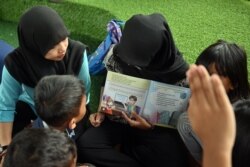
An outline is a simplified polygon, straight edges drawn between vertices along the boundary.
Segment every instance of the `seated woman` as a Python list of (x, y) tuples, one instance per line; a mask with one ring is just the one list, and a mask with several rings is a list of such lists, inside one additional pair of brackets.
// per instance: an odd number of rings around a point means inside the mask
[[(153, 128), (153, 126), (134, 112), (132, 112), (133, 119), (123, 116), (129, 124), (124, 124), (113, 121), (111, 117), (108, 117), (102, 122), (104, 116), (100, 112), (90, 116), (90, 120), (93, 126), (84, 133), (79, 140), (78, 150), (79, 158), (98, 166), (120, 167), (157, 166), (186, 166), (186, 150), (177, 131), (172, 129), (157, 127)], [(113, 71), (133, 76), (157, 81), (172, 84), (177, 84), (185, 78), (185, 74), (189, 67), (178, 50), (175, 44), (169, 27), (165, 19), (161, 14), (141, 15), (133, 15), (126, 23), (120, 43), (113, 47), (108, 54), (105, 60), (107, 69)], [(114, 146), (121, 143), (121, 152), (117, 151)]]
[[(196, 65), (204, 65), (210, 74), (218, 74), (223, 84), (231, 103), (233, 103), (239, 100), (248, 98), (250, 94), (250, 89), (248, 79), (247, 60), (247, 56), (244, 50), (235, 44), (220, 40), (206, 48), (199, 56), (196, 61)], [(189, 151), (194, 158), (197, 162), (201, 162), (202, 152), (202, 145), (199, 139), (193, 131), (189, 122), (188, 118), (187, 113), (184, 113), (180, 116), (177, 127), (180, 134), (183, 140)], [(201, 110), (202, 113), (202, 107)]]

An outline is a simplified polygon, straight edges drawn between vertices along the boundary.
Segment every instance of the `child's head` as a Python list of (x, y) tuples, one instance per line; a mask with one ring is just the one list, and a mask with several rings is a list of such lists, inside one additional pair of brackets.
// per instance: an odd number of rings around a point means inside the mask
[(229, 43), (225, 41), (220, 40), (215, 43), (207, 47), (199, 56), (196, 61), (196, 64), (200, 64), (205, 66), (210, 74), (217, 73), (220, 77), (227, 92), (231, 101), (233, 101), (242, 98), (247, 98), (250, 92), (248, 79), (247, 60), (246, 52), (240, 47), (233, 43)]
[(35, 89), (35, 108), (38, 115), (44, 121), (50, 126), (59, 129), (63, 130), (66, 128), (75, 129), (76, 123), (80, 121), (84, 116), (86, 112), (86, 101), (85, 90), (83, 82), (77, 78), (71, 75), (50, 75), (52, 76), (47, 76), (41, 79), (38, 83)]
[(137, 99), (137, 97), (133, 95), (129, 96), (129, 101), (128, 102), (129, 104), (134, 105), (136, 103)]
[(63, 133), (57, 130), (53, 129), (44, 129), (46, 128), (39, 129), (35, 129), (29, 128), (31, 129), (26, 129), (21, 132), (14, 137), (11, 143), (8, 148), (7, 153), (4, 160), (3, 166), (6, 167), (70, 167), (75, 166), (76, 162), (77, 153), (76, 152), (76, 147), (73, 141), (67, 136)]

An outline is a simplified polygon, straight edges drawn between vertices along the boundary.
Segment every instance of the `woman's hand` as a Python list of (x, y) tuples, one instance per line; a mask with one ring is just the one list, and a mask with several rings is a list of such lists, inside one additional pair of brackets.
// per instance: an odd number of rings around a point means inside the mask
[(105, 119), (105, 115), (103, 113), (99, 112), (95, 113), (94, 113), (90, 115), (89, 119), (91, 124), (95, 127), (96, 127), (100, 126), (104, 119)]
[(139, 129), (145, 129), (143, 130), (152, 129), (153, 125), (152, 125), (146, 121), (146, 120), (136, 113), (137, 112), (132, 111), (131, 114), (130, 119), (125, 112), (122, 112), (122, 115), (124, 119), (128, 122), (131, 127), (135, 127)]

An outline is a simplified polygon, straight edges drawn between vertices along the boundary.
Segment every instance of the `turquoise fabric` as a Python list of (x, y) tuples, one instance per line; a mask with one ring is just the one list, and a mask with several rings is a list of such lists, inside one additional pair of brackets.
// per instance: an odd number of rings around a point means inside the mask
[[(0, 122), (13, 122), (14, 119), (15, 107), (17, 100), (20, 100), (25, 102), (30, 105), (30, 106), (35, 112), (34, 107), (34, 98), (33, 100), (34, 94), (34, 88), (31, 88), (21, 83), (20, 83), (12, 77), (4, 65), (2, 73), (2, 81), (0, 87)], [(89, 103), (90, 95), (91, 80), (90, 80), (88, 64), (87, 55), (86, 50), (83, 55), (84, 56), (83, 61), (83, 63), (79, 73), (78, 76), (79, 79), (83, 80), (85, 86), (87, 99), (87, 103)]]

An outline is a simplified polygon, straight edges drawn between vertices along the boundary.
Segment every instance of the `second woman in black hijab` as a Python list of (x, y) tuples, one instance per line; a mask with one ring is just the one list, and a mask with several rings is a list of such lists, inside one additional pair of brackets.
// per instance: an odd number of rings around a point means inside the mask
[[(186, 166), (186, 150), (177, 131), (172, 129), (156, 127), (152, 129), (150, 124), (144, 119), (137, 115), (136, 119), (128, 121), (131, 126), (119, 123), (114, 121), (108, 117), (101, 123), (103, 116), (100, 112), (90, 116), (91, 123), (95, 126), (100, 126), (90, 128), (81, 136), (80, 141), (82, 141), (78, 148), (79, 154), (81, 158), (85, 158), (85, 161), (90, 162), (98, 166), (120, 167), (157, 166)], [(170, 29), (164, 17), (160, 14), (142, 15), (133, 15), (125, 24), (122, 37), (120, 43), (111, 49), (105, 59), (107, 70), (109, 70), (133, 76), (172, 84), (176, 84), (185, 78), (185, 74), (188, 69), (188, 65), (185, 61), (175, 45)], [(122, 152), (119, 152), (113, 148), (117, 144), (122, 144)]]

